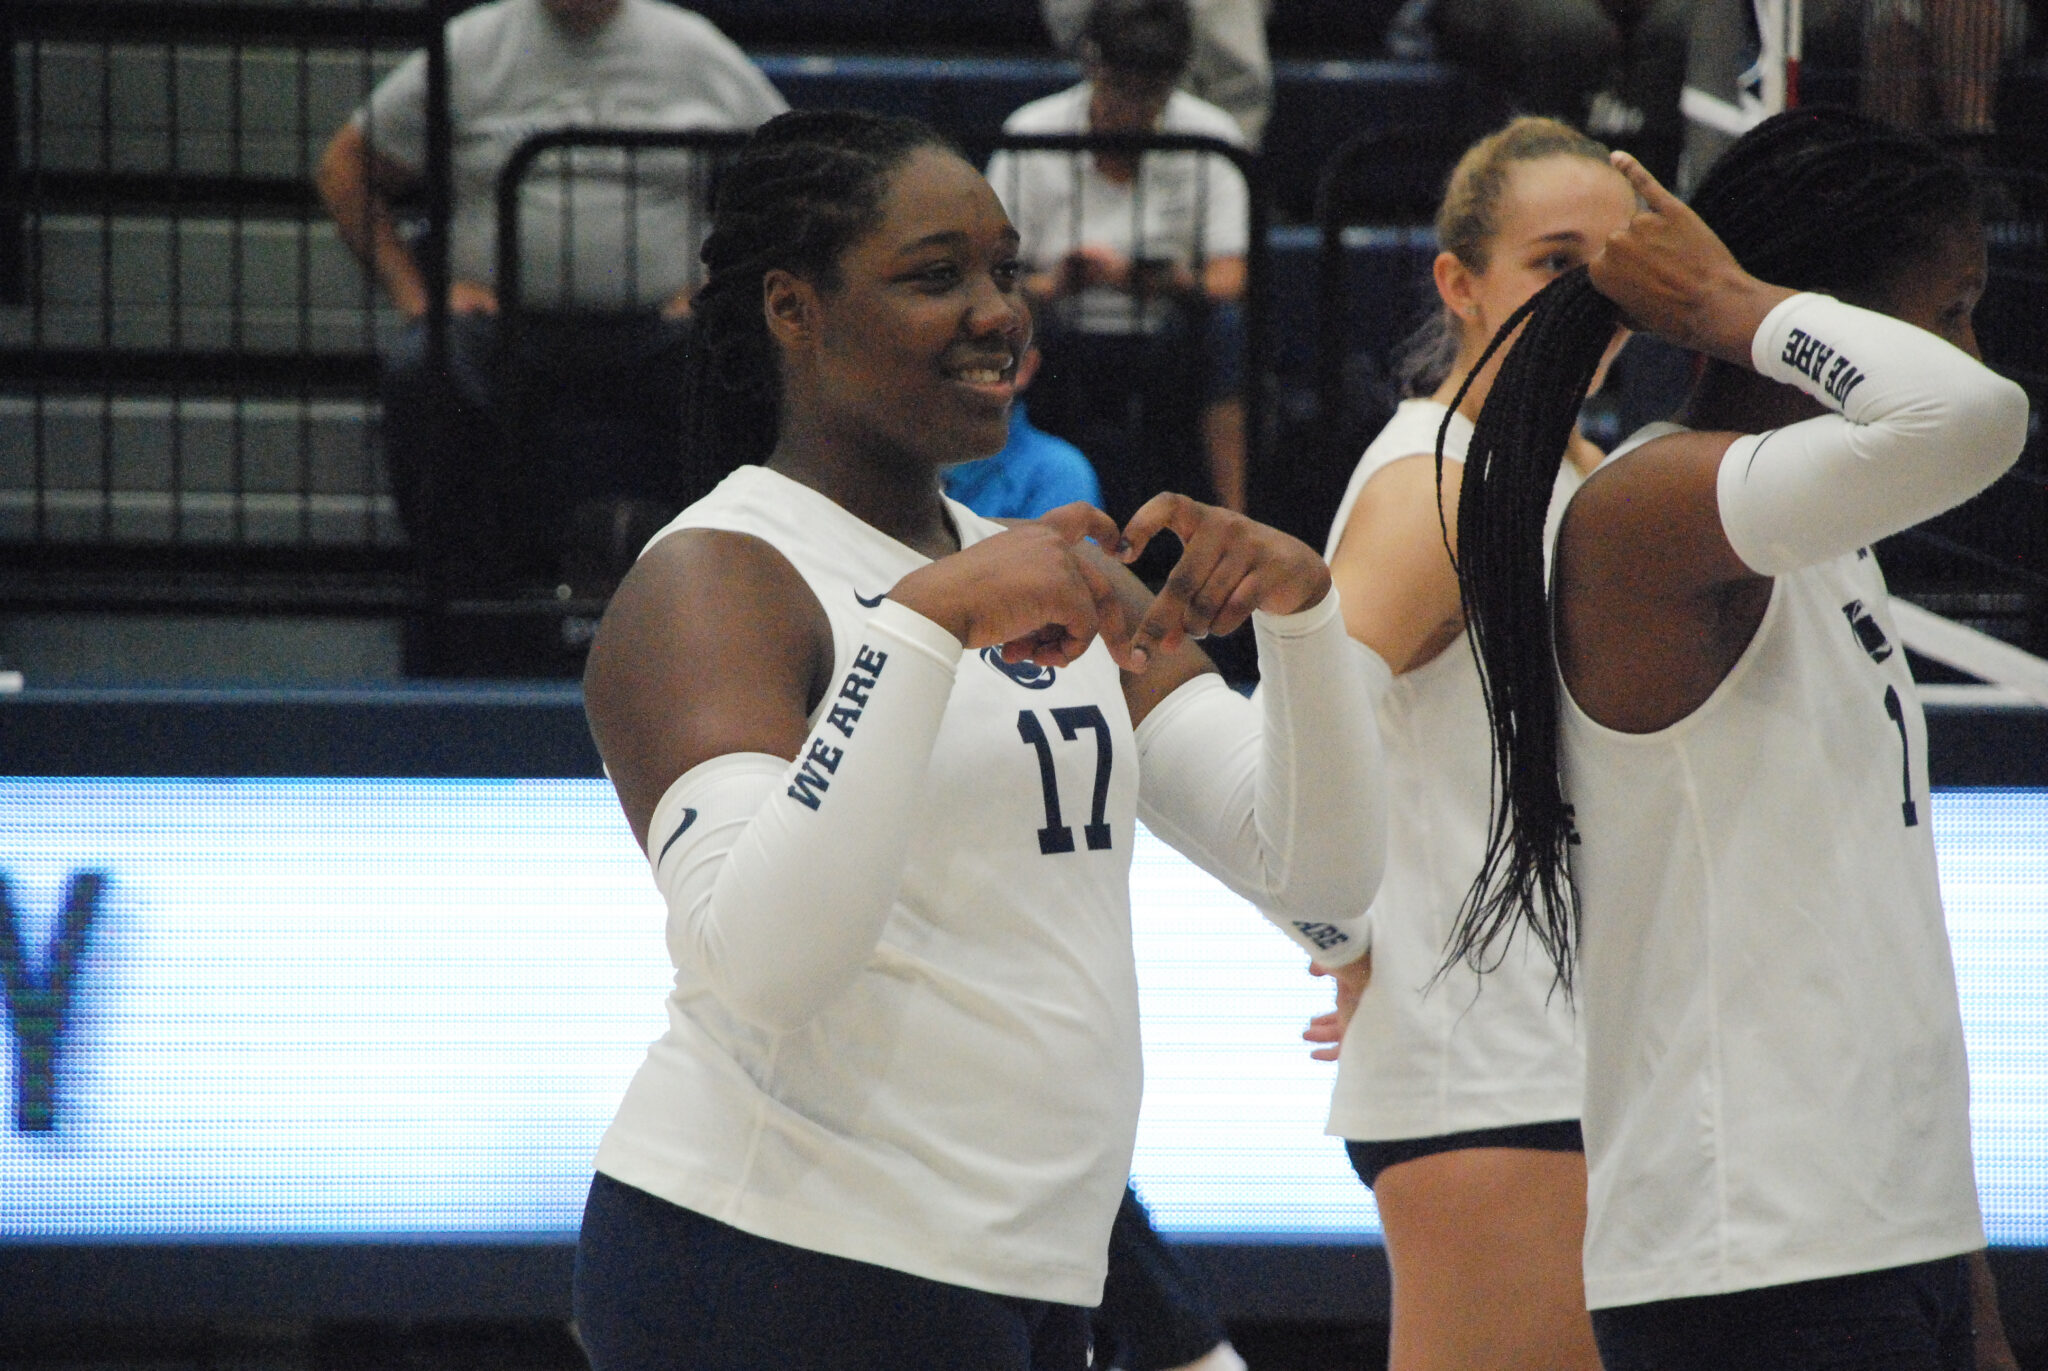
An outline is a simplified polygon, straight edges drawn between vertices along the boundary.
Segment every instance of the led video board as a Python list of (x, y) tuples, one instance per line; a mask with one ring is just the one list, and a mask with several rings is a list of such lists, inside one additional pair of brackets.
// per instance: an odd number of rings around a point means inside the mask
[[(0, 1145), (0, 1243), (569, 1239), (576, 1228), (595, 1144), (648, 1041), (660, 1033), (668, 971), (661, 905), (607, 785), (592, 779), (40, 778), (0, 779), (0, 951), (9, 990)], [(1358, 1241), (1377, 1232), (1371, 1200), (1322, 1126), (1334, 1067), (1310, 1060), (1299, 1029), (1329, 1001), (1328, 984), (1307, 977), (1302, 954), (1215, 882), (1141, 830), (1132, 884), (1148, 1080), (1134, 1172), (1162, 1227), (1180, 1234), (1284, 1242)], [(1996, 1245), (2048, 1245), (2048, 789), (1937, 791), (1933, 817), (1972, 1061), (1974, 1138), (1988, 1229)]]

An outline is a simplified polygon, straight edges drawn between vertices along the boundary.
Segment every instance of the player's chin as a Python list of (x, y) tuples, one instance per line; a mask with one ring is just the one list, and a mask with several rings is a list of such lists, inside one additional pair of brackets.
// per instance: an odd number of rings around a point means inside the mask
[(1004, 447), (1008, 440), (1013, 391), (1002, 388), (950, 384), (942, 395), (934, 396), (925, 412), (929, 421), (943, 426), (952, 445), (961, 454), (956, 460), (975, 460), (993, 455)]
[(999, 414), (965, 414), (954, 428), (952, 447), (961, 455), (954, 460), (963, 461), (979, 460), (996, 455), (1008, 444), (1008, 411), (1006, 406)]

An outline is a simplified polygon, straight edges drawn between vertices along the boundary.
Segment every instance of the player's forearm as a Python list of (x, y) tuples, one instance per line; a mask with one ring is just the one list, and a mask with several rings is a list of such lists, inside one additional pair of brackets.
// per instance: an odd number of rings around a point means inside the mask
[(1163, 701), (1139, 725), (1141, 815), (1154, 831), (1263, 911), (1269, 919), (1326, 965), (1345, 964), (1365, 952), (1364, 913), (1381, 876), (1385, 847), (1385, 782), (1376, 719), (1376, 700), (1389, 681), (1385, 665), (1346, 635), (1334, 593), (1310, 609), (1288, 616), (1255, 615), (1262, 679), (1258, 700), (1246, 701), (1210, 675), (1196, 677)]
[(1976, 494), (2000, 476), (2021, 454), (2029, 424), (2026, 392), (1945, 340), (1901, 320), (1811, 293), (1792, 296), (1769, 312), (1753, 339), (1752, 365), (1764, 376), (1799, 389), (1836, 413), (1734, 441), (1720, 465), (1717, 496), (1728, 543), (1748, 567), (1774, 576), (1839, 556), (1939, 514)]

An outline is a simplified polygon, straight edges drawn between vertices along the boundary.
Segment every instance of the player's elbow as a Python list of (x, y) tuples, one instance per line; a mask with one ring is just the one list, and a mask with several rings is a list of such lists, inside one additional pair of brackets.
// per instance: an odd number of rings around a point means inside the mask
[(1359, 805), (1343, 814), (1328, 816), (1321, 824), (1320, 841), (1299, 844), (1285, 877), (1274, 885), (1260, 903), (1276, 917), (1297, 925), (1306, 922), (1344, 928), (1359, 920), (1376, 893), (1385, 868), (1386, 834), (1384, 813), (1375, 805)]
[(1976, 476), (1987, 486), (2015, 463), (2026, 445), (2030, 421), (2030, 405), (2025, 389), (2009, 379), (1987, 370), (1971, 392), (1957, 398), (1959, 413), (1967, 432), (1958, 439), (1959, 453), (1966, 454)]
[(707, 990), (725, 1010), (749, 1026), (774, 1035), (791, 1033), (807, 1025), (842, 987), (805, 970), (796, 958), (750, 956), (743, 941), (737, 945), (724, 938), (714, 906), (708, 899), (685, 911), (671, 910), (666, 934), (672, 964)]

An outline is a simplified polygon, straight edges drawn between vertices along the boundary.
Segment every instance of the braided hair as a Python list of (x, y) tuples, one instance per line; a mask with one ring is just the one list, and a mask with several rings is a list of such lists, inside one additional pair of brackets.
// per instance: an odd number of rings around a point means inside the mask
[[(1580, 913), (1566, 858), (1577, 837), (1562, 780), (1552, 613), (1545, 580), (1543, 530), (1554, 483), (1585, 391), (1618, 321), (1618, 313), (1581, 268), (1559, 277), (1504, 322), (1486, 355), (1512, 343), (1477, 423), (1466, 457), (1458, 513), (1456, 572), (1488, 712), (1494, 754), (1493, 803), (1486, 856), (1460, 911), (1444, 966), (1462, 961), (1482, 972), (1497, 964), (1514, 932), (1525, 923), (1571, 989)], [(1924, 139), (1841, 111), (1817, 108), (1789, 111), (1760, 124), (1732, 146), (1699, 184), (1691, 204), (1749, 274), (1773, 284), (1828, 293), (1865, 306), (1880, 306), (1899, 277), (1930, 254), (1944, 232), (1977, 216), (1976, 192), (1969, 168)]]
[(722, 176), (713, 204), (713, 227), (700, 253), (708, 274), (691, 303), (695, 337), (683, 376), (683, 468), (688, 501), (695, 501), (737, 465), (764, 461), (776, 445), (780, 419), (780, 357), (763, 315), (762, 280), (767, 271), (784, 269), (831, 290), (838, 286), (838, 263), (847, 249), (879, 222), (891, 174), (915, 152), (928, 147), (959, 153), (952, 141), (919, 120), (847, 110), (787, 112), (760, 126)]

